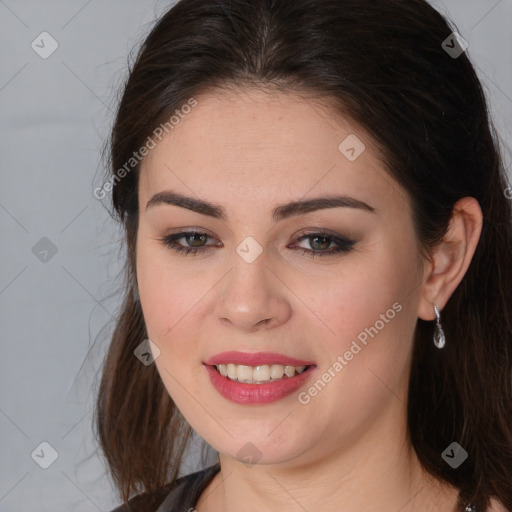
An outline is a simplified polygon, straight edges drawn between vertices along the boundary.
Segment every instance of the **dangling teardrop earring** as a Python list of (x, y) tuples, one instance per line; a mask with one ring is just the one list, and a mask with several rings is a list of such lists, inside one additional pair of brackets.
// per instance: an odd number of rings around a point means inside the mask
[(440, 314), (438, 308), (434, 303), (434, 311), (436, 315), (436, 325), (433, 338), (434, 344), (438, 349), (442, 349), (445, 345), (445, 341), (446, 341), (444, 332), (441, 325), (440, 318)]

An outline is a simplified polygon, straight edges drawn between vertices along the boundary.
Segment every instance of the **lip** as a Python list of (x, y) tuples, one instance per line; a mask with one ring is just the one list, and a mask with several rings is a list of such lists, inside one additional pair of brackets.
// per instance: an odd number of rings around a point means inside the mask
[(305, 384), (316, 370), (317, 366), (311, 366), (302, 373), (291, 377), (285, 377), (277, 381), (266, 384), (253, 384), (237, 382), (223, 376), (211, 365), (204, 365), (211, 382), (220, 395), (234, 403), (239, 404), (247, 405), (268, 404), (282, 399), (292, 394)]
[[(313, 362), (301, 360), (275, 353), (267, 352), (254, 353), (230, 352), (224, 352), (214, 356), (203, 364), (212, 384), (219, 394), (228, 400), (237, 404), (247, 405), (268, 404), (282, 399), (294, 393), (306, 383), (318, 368)], [(309, 366), (305, 371), (292, 377), (285, 377), (276, 381), (264, 384), (253, 384), (234, 381), (221, 375), (213, 366), (224, 363), (243, 364), (250, 366), (256, 366), (278, 364), (296, 366)]]
[(315, 365), (314, 361), (306, 361), (286, 356), (282, 354), (271, 352), (263, 352), (251, 353), (234, 351), (218, 353), (203, 363), (207, 365), (232, 364), (251, 366), (273, 365), (308, 366)]

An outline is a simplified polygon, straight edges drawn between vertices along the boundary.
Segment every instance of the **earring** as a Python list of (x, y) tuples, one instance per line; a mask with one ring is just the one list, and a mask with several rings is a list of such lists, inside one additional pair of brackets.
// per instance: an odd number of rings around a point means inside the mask
[(440, 314), (438, 308), (434, 303), (434, 311), (436, 315), (436, 325), (433, 340), (435, 345), (438, 349), (442, 349), (445, 345), (445, 335), (443, 330), (441, 326), (440, 318)]

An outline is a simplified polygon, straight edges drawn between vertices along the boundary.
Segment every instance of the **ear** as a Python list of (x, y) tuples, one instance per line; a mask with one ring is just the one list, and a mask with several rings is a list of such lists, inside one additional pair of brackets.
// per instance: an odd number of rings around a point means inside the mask
[(436, 318), (433, 307), (434, 302), (440, 311), (444, 308), (450, 297), (462, 280), (470, 264), (477, 246), (481, 233), (483, 218), (480, 206), (477, 200), (471, 197), (466, 197), (459, 200), (454, 206), (449, 227), (442, 241), (434, 247), (430, 260), (425, 262), (422, 289), (418, 309), (418, 317), (424, 320), (432, 320)]

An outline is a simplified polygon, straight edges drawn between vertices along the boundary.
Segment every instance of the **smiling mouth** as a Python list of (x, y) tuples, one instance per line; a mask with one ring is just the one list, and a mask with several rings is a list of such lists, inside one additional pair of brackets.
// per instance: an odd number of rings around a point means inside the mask
[(286, 379), (292, 378), (304, 372), (313, 365), (302, 366), (282, 365), (267, 365), (251, 366), (226, 363), (228, 364), (217, 364), (212, 366), (219, 374), (233, 381), (251, 384), (266, 384)]

